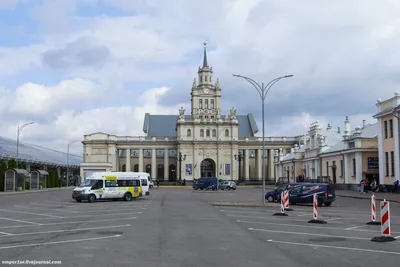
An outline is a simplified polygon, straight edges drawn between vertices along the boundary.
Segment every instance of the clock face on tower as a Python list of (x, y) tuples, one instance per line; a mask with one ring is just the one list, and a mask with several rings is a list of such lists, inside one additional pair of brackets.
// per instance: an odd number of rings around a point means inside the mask
[(203, 88), (203, 92), (206, 94), (210, 93), (209, 92), (209, 89), (205, 88), (204, 90)]

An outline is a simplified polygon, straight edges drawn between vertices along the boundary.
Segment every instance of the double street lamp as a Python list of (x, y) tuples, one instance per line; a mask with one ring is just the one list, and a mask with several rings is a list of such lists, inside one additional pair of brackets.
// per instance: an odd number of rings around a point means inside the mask
[(68, 142), (67, 147), (67, 174), (66, 183), (68, 187), (69, 185), (69, 170), (70, 172), (69, 163), (69, 154), (70, 146), (75, 143), (81, 141), (79, 140), (73, 140), (75, 141)]
[(185, 161), (186, 159), (186, 155), (182, 155), (182, 151), (181, 153), (180, 151), (177, 157), (178, 162), (179, 160), (179, 181), (182, 181), (182, 161)]
[(238, 168), (239, 166), (238, 171), (238, 180), (240, 183), (241, 179), (241, 162), (243, 159), (243, 155), (239, 150), (239, 153), (234, 155), (235, 159), (236, 160), (237, 160), (239, 164), (237, 165), (239, 165)]
[(275, 78), (276, 79), (271, 80), (268, 84), (264, 85), (262, 81), (261, 85), (254, 80), (248, 77), (240, 75), (234, 74), (233, 75), (234, 77), (238, 77), (244, 79), (253, 85), (259, 94), (262, 104), (262, 173), (263, 187), (262, 194), (263, 192), (262, 199), (262, 203), (265, 204), (265, 150), (265, 123), (264, 119), (265, 115), (264, 108), (265, 99), (268, 93), (272, 86), (280, 80), (286, 78), (293, 77), (293, 75), (287, 75)]
[(30, 123), (26, 123), (21, 126), (18, 126), (17, 135), (17, 146), (16, 151), (17, 149), (16, 156), (16, 161), (17, 167), (16, 167), (18, 170), (19, 166), (19, 140), (20, 134), (25, 127), (34, 123), (35, 122), (28, 122)]

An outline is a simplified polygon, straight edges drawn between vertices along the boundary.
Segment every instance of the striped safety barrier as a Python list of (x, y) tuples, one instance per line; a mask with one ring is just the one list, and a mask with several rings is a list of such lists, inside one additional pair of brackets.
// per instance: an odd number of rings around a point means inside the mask
[(280, 213), (275, 213), (272, 215), (277, 216), (286, 216), (289, 214), (285, 213), (285, 192), (281, 192), (280, 210)]
[(285, 211), (292, 211), (294, 210), (290, 208), (289, 205), (289, 192), (290, 191), (286, 190), (284, 191), (285, 201), (284, 207)]
[(379, 237), (375, 237), (370, 241), (381, 242), (386, 242), (393, 241), (397, 240), (395, 238), (391, 236), (390, 214), (390, 205), (389, 201), (383, 200), (385, 201), (381, 201), (380, 205), (381, 221), (381, 236)]
[(318, 219), (318, 194), (315, 193), (313, 196), (313, 219), (309, 221), (309, 223), (313, 223), (326, 224), (327, 222), (323, 220)]
[(376, 219), (376, 198), (374, 194), (371, 197), (371, 221), (366, 224), (371, 225), (381, 225), (381, 222), (377, 222)]

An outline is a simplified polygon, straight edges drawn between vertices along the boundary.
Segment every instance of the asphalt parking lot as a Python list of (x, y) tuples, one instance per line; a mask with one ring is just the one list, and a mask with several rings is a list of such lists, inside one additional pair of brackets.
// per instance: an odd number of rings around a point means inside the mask
[(376, 236), (380, 236), (380, 226), (365, 225), (370, 221), (370, 201), (358, 199), (340, 198), (330, 207), (321, 207), (319, 211), (320, 219), (326, 220), (328, 224), (320, 225), (307, 223), (312, 217), (312, 207), (308, 205), (290, 206), (295, 210), (286, 212), (288, 216), (272, 216), (280, 210), (278, 205), (271, 207), (231, 207), (211, 206), (212, 202), (252, 202), (261, 200), (261, 189), (238, 189), (234, 191), (210, 192), (195, 192), (189, 189), (171, 189), (164, 188), (152, 190), (151, 196), (132, 202), (116, 201), (89, 203), (77, 203), (71, 199), (71, 190), (0, 196), (0, 259), (4, 261), (21, 260), (40, 261), (49, 260), (62, 262), (59, 266), (263, 266), (270, 263), (275, 266), (399, 266), (400, 258), (400, 204), (391, 203), (391, 217), (392, 235), (399, 238), (395, 242), (379, 243), (369, 241)]

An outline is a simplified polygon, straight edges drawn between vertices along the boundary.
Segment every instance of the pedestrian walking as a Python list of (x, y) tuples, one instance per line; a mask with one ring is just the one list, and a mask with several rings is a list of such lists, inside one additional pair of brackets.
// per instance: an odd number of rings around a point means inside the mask
[(58, 180), (59, 188), (60, 191), (62, 184), (62, 180), (60, 177)]
[(157, 185), (157, 188), (161, 187), (160, 186), (160, 181), (158, 180), (156, 181)]
[(394, 180), (393, 187), (393, 193), (395, 193), (397, 188), (398, 188), (399, 184), (399, 180), (398, 178), (395, 182)]

